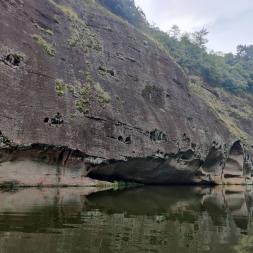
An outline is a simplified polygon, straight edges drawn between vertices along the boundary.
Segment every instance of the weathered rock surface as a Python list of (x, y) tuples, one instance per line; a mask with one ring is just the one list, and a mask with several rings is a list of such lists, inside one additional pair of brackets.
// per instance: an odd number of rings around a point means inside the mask
[(104, 160), (97, 158), (88, 156), (76, 150), (72, 150), (65, 147), (58, 147), (46, 145), (34, 145), (28, 146), (7, 147), (0, 149), (0, 187), (11, 188), (22, 186), (38, 187), (71, 186), (96, 186), (106, 188), (112, 188), (113, 186), (111, 183), (93, 179), (87, 177), (88, 171), (90, 165), (100, 164)]
[[(1, 13), (0, 18), (1, 29), (0, 38), (0, 98), (1, 162), (32, 160), (38, 160), (47, 164), (61, 160), (63, 166), (79, 170), (82, 163), (83, 176), (90, 176), (95, 178), (111, 180), (118, 179), (154, 184), (189, 183), (220, 183), (225, 182), (242, 183), (251, 182), (252, 163), (250, 154), (251, 150), (250, 145), (244, 146), (212, 109), (189, 89), (187, 78), (179, 67), (155, 43), (92, 0), (47, 0), (43, 1), (27, 0), (0, 0)], [(53, 149), (43, 157), (38, 158), (43, 152), (37, 149), (41, 145), (68, 147), (61, 153), (62, 149)], [(249, 133), (247, 144), (252, 141)], [(87, 161), (87, 157), (93, 157), (92, 161)], [(0, 183), (7, 180), (3, 176)], [(25, 145), (25, 152), (21, 149)], [(249, 129), (248, 125), (243, 130)]]

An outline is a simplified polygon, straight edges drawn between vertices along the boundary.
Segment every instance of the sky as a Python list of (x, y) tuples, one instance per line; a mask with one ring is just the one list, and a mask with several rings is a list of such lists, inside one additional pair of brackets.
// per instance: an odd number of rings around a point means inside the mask
[(183, 32), (193, 32), (204, 27), (209, 31), (208, 40), (209, 38), (208, 48), (218, 52), (236, 52), (236, 46), (240, 44), (253, 44), (253, 31), (251, 30), (253, 27), (253, 0), (135, 0), (137, 6), (141, 7), (150, 23), (156, 24), (161, 30), (168, 31), (173, 24), (177, 24)]

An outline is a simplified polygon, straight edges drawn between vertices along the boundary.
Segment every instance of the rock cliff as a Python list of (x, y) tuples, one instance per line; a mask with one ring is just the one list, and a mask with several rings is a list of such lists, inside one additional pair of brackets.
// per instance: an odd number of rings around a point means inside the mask
[[(195, 183), (251, 183), (252, 160), (251, 162), (252, 122), (242, 117), (236, 118), (236, 124), (230, 121), (231, 114), (225, 118), (216, 105), (233, 103), (232, 95), (220, 98), (218, 93), (204, 86), (196, 87), (173, 60), (152, 40), (93, 0), (46, 0), (42, 1), (28, 0), (0, 0), (1, 13), (0, 18), (1, 29), (0, 38), (0, 146), (0, 161), (3, 167), (11, 161), (33, 160), (37, 162), (84, 171), (77, 176), (111, 180), (127, 180), (150, 184)], [(0, 184), (13, 179), (15, 175), (9, 179), (0, 176)], [(28, 171), (14, 170), (25, 177)], [(39, 184), (47, 185), (47, 179)], [(17, 183), (23, 183), (21, 178)]]

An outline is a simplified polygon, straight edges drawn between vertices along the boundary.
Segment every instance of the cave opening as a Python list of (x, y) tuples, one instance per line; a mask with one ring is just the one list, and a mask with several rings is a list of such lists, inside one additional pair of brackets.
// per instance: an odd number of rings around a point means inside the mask
[(5, 58), (5, 62), (14, 66), (19, 66), (23, 59), (23, 57), (17, 54), (8, 54)]

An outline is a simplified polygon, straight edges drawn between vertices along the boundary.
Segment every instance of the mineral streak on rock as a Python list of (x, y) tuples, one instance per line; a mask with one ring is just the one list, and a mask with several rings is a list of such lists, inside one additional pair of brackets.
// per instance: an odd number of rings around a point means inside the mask
[[(153, 42), (125, 22), (111, 14), (95, 1), (83, 0), (47, 0), (43, 1), (27, 0), (0, 1), (0, 22), (1, 26), (0, 43), (0, 148), (0, 161), (2, 165), (8, 163), (7, 171), (11, 161), (25, 161), (30, 160), (50, 165), (63, 167), (78, 171), (83, 170), (83, 177), (89, 176), (97, 179), (116, 180), (127, 180), (150, 184), (216, 184), (226, 183), (243, 184), (252, 182), (252, 150), (251, 146), (253, 130), (245, 120), (237, 119), (242, 132), (247, 132), (247, 140), (240, 140), (235, 128), (229, 129), (222, 119), (189, 88), (187, 77), (173, 60)], [(0, 184), (6, 181), (5, 174), (0, 172)], [(21, 185), (30, 183), (19, 177)], [(62, 85), (56, 86), (60, 79)], [(71, 180), (65, 184), (74, 184)], [(17, 172), (22, 175), (22, 169)], [(59, 176), (62, 172), (55, 173)]]

